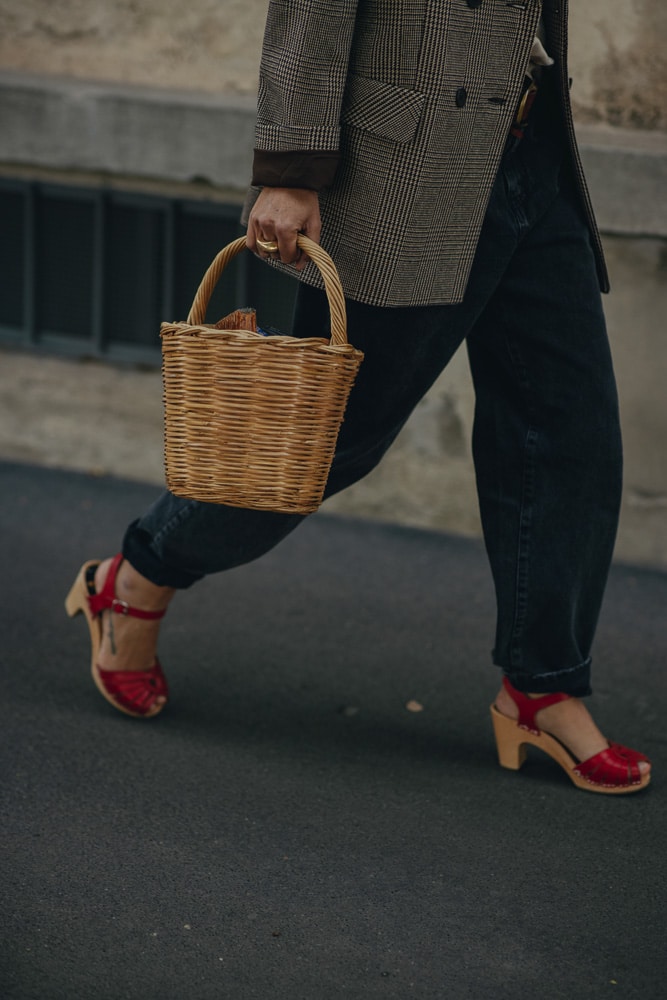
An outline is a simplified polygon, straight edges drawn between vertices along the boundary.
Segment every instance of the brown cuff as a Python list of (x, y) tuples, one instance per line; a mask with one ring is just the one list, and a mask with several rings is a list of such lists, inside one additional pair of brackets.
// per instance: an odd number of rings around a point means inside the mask
[(256, 186), (302, 188), (318, 191), (329, 186), (333, 181), (340, 159), (339, 152), (319, 151), (271, 151), (254, 149), (252, 184)]

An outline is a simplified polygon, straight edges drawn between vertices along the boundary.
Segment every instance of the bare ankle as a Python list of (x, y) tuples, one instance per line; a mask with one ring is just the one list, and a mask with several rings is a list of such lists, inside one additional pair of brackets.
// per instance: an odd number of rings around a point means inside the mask
[[(118, 571), (115, 583), (116, 597), (130, 605), (145, 610), (161, 610), (167, 607), (175, 593), (175, 589), (156, 585), (139, 573), (127, 560), (123, 560)], [(97, 569), (95, 577), (95, 587), (98, 593), (104, 585), (112, 559), (108, 559), (101, 562)]]
[(118, 597), (136, 606), (149, 610), (156, 610), (166, 608), (175, 594), (175, 588), (156, 585), (136, 571), (129, 562), (125, 561), (121, 564), (117, 579)]

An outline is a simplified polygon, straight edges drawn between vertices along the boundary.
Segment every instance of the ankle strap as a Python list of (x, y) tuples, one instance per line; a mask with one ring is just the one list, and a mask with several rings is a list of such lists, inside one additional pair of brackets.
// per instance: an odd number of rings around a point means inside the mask
[(535, 698), (530, 698), (525, 694), (515, 689), (505, 675), (503, 681), (503, 687), (513, 700), (519, 711), (518, 726), (536, 734), (541, 733), (535, 722), (535, 716), (540, 710), (570, 698), (567, 693), (553, 693)]
[(94, 616), (105, 610), (111, 610), (116, 613), (146, 620), (156, 620), (161, 618), (166, 614), (166, 609), (155, 610), (151, 611), (136, 608), (117, 598), (115, 594), (115, 584), (118, 571), (123, 559), (122, 551), (116, 555), (112, 561), (103, 586), (99, 593), (93, 593), (88, 595), (89, 608)]

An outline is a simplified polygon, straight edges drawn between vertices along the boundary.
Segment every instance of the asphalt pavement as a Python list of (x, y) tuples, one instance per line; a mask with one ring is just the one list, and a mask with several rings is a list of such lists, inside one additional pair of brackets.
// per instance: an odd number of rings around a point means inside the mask
[(164, 623), (161, 657), (170, 681), (173, 702), (155, 721), (127, 719), (102, 700), (90, 680), (88, 634), (82, 619), (67, 620), (62, 602), (82, 561), (116, 552), (123, 529), (156, 495), (155, 485), (4, 462), (0, 467), (2, 518), (2, 878), (0, 882), (0, 996), (5, 1000), (529, 1000), (658, 1000), (666, 995), (666, 735), (667, 574), (617, 564), (613, 569), (596, 645), (594, 713), (609, 736), (646, 751), (654, 759), (654, 784), (638, 796), (607, 797), (579, 792), (553, 762), (535, 753), (519, 774), (502, 771), (496, 763), (488, 711), (499, 679), (491, 661), (494, 598), (480, 542), (414, 529), (316, 515), (263, 560), (208, 580), (178, 597)]

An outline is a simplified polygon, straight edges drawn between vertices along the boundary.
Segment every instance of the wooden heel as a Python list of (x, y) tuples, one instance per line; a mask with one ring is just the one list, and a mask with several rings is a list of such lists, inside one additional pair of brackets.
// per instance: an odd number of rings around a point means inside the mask
[(65, 608), (67, 615), (71, 618), (75, 617), (75, 616), (82, 611), (76, 600), (76, 596), (73, 591), (70, 591), (65, 601)]
[(81, 613), (89, 619), (89, 626), (92, 621), (88, 603), (88, 596), (87, 575), (91, 568), (96, 569), (99, 564), (99, 560), (91, 560), (83, 564), (65, 600), (65, 609), (68, 616), (72, 618)]
[(67, 615), (71, 618), (84, 611), (82, 600), (81, 579), (79, 575), (68, 594), (65, 600), (65, 608)]
[(502, 767), (513, 770), (519, 770), (525, 761), (527, 752), (526, 743), (523, 738), (526, 734), (517, 726), (516, 721), (502, 715), (492, 704), (491, 713), (499, 763)]

